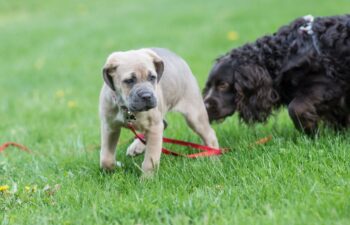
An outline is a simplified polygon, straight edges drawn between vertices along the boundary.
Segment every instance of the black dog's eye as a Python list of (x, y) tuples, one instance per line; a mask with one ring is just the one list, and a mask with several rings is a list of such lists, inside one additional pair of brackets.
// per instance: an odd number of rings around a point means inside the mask
[(124, 83), (128, 85), (131, 85), (135, 83), (136, 82), (136, 78), (134, 77), (131, 78), (123, 80)]
[(219, 91), (223, 91), (223, 92), (228, 90), (230, 86), (230, 84), (226, 82), (221, 82), (217, 87)]
[(157, 76), (156, 76), (152, 74), (151, 73), (148, 77), (148, 81), (153, 82), (157, 79)]

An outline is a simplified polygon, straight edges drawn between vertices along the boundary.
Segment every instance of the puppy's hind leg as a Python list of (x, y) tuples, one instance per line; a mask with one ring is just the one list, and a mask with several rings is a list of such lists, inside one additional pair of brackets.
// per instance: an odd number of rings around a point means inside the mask
[(202, 99), (200, 99), (200, 102), (182, 102), (177, 106), (175, 110), (183, 114), (189, 127), (200, 136), (204, 143), (208, 146), (218, 148), (219, 146), (215, 132), (211, 127), (209, 123), (209, 121), (207, 113), (205, 109), (204, 103), (202, 103)]

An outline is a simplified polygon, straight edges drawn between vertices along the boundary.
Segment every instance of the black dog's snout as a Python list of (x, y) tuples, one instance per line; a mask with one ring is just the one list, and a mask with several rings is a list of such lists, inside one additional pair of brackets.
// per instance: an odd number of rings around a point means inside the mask
[(213, 99), (208, 99), (203, 103), (205, 103), (205, 107), (208, 109), (212, 109), (217, 107), (218, 104), (217, 101), (216, 101)]
[(209, 121), (211, 122), (217, 118), (218, 118), (221, 113), (220, 111), (221, 111), (219, 104), (219, 102), (215, 99), (211, 98), (204, 100), (205, 107), (207, 111), (209, 117)]

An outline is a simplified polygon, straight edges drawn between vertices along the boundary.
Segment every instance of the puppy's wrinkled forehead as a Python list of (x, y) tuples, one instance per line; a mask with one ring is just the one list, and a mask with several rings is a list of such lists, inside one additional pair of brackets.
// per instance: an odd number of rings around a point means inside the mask
[(131, 50), (133, 51), (122, 52), (118, 52), (112, 53), (108, 58), (106, 63), (114, 65), (118, 68), (115, 72), (117, 73), (116, 75), (122, 79), (132, 74), (142, 79), (142, 78), (146, 79), (150, 72), (152, 73), (156, 73), (152, 57), (144, 50)]

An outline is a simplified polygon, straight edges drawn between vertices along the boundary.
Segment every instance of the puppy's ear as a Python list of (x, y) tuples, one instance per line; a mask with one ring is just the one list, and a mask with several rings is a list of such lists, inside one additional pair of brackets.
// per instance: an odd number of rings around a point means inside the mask
[(155, 60), (154, 63), (156, 69), (157, 75), (157, 81), (159, 82), (160, 79), (163, 74), (164, 70), (164, 62), (161, 60)]
[(116, 91), (113, 80), (112, 76), (109, 74), (117, 69), (117, 66), (110, 64), (106, 64), (103, 69), (103, 78), (106, 84), (114, 91)]
[(239, 112), (240, 116), (244, 121), (248, 123), (257, 122), (264, 122), (270, 114), (274, 105), (276, 104), (279, 99), (277, 91), (273, 89), (273, 82), (267, 70), (257, 65), (248, 65), (246, 66), (241, 66), (239, 70), (235, 74), (235, 88), (237, 96), (236, 100), (237, 108)]
[(157, 73), (157, 81), (159, 82), (160, 79), (164, 71), (164, 63), (162, 59), (153, 51), (149, 50), (147, 50), (147, 53), (153, 58), (153, 62)]

